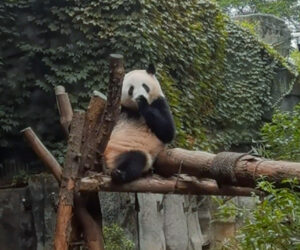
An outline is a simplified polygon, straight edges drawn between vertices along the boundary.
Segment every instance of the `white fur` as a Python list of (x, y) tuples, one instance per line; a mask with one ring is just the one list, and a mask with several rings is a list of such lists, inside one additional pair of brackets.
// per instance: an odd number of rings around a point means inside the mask
[[(159, 83), (155, 76), (155, 75), (150, 74), (145, 70), (135, 70), (126, 74), (124, 78), (123, 83), (121, 99), (121, 105), (126, 107), (128, 108), (137, 109), (137, 105), (136, 100), (139, 96), (144, 96), (147, 100), (150, 105), (155, 99), (156, 99), (161, 96), (164, 97), (164, 96)], [(134, 88), (132, 96), (129, 96), (128, 92), (131, 86), (135, 87)], [(147, 92), (143, 86), (141, 85), (146, 84), (149, 88), (150, 90), (148, 94)]]

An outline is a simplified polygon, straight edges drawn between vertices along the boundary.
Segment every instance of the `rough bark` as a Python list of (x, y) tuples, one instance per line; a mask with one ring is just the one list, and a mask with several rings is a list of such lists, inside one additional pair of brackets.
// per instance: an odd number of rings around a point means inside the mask
[(124, 71), (125, 73), (123, 62), (123, 56), (118, 54), (110, 54), (110, 79), (108, 87), (107, 103), (101, 121), (100, 129), (96, 137), (96, 143), (97, 157), (100, 164), (102, 159), (102, 155), (106, 147), (110, 137), (111, 133), (120, 113), (120, 105), (122, 85), (124, 76)]
[[(187, 174), (201, 178), (209, 178), (217, 180), (220, 184), (225, 184), (248, 187), (254, 187), (257, 180), (264, 176), (265, 176), (267, 180), (274, 182), (279, 185), (282, 180), (288, 178), (296, 178), (300, 180), (300, 163), (289, 162), (285, 161), (275, 161), (252, 156), (246, 154), (237, 159), (234, 165), (229, 168), (231, 170), (234, 176), (234, 180), (225, 176), (222, 183), (222, 171), (213, 171), (213, 162), (217, 155), (200, 151), (191, 151), (178, 148), (170, 149), (164, 151), (159, 154), (155, 167), (156, 170), (161, 176), (168, 177), (178, 173)], [(229, 167), (225, 163), (222, 167), (226, 171)]]
[(183, 194), (206, 195), (217, 195), (240, 196), (250, 196), (253, 192), (260, 195), (263, 193), (252, 188), (240, 187), (227, 186), (223, 186), (220, 189), (217, 184), (214, 180), (200, 180), (194, 177), (183, 175), (178, 176), (180, 177), (163, 178), (157, 175), (151, 177), (141, 178), (135, 181), (121, 185), (115, 184), (111, 181), (111, 177), (106, 175), (100, 174), (96, 174), (92, 176), (86, 177), (81, 179), (79, 187), (80, 191), (92, 192), (96, 191), (119, 192), (134, 192), (149, 193), (172, 194)]
[(65, 88), (62, 86), (57, 86), (56, 88), (55, 86), (55, 91), (57, 104), (60, 116), (60, 122), (64, 131), (67, 137), (69, 134), (69, 127), (71, 123), (73, 115), (73, 111), (71, 105), (68, 95), (65, 91)]
[[(83, 156), (80, 169), (80, 175), (82, 176), (89, 170), (102, 171), (101, 158), (110, 137), (110, 135), (120, 112), (120, 103), (122, 84), (124, 75), (123, 56), (114, 54), (110, 56), (110, 79), (108, 89), (107, 102), (102, 96), (94, 96), (91, 100), (86, 116), (85, 120), (82, 151), (82, 156)], [(95, 194), (85, 194), (85, 205), (89, 207), (89, 211), (82, 206), (75, 210), (77, 214), (85, 233), (85, 239), (90, 249), (92, 250), (104, 249), (102, 229), (102, 219), (101, 208), (98, 196)]]
[(21, 132), (33, 150), (46, 167), (50, 170), (55, 177), (57, 181), (60, 181), (62, 173), (62, 169), (60, 165), (56, 160), (52, 154), (50, 152), (43, 144), (38, 137), (30, 127), (23, 129)]
[(78, 195), (75, 195), (75, 200), (74, 198), (76, 208), (75, 210), (75, 214), (76, 216), (79, 220), (84, 233), (84, 238), (89, 250), (104, 250), (104, 245), (103, 234), (101, 229), (95, 219), (95, 218), (92, 217), (90, 213), (87, 209), (87, 205), (83, 198)]
[(95, 136), (100, 128), (101, 119), (105, 108), (106, 100), (105, 98), (97, 96), (93, 96), (90, 101), (86, 114), (84, 127), (84, 131), (82, 143), (82, 150), (81, 152), (82, 156), (82, 160), (80, 170), (80, 175), (83, 175), (85, 171), (91, 170), (95, 170), (93, 165), (98, 165), (96, 161), (96, 138)]
[(83, 130), (84, 120), (84, 112), (74, 112), (74, 118), (71, 124), (71, 130), (69, 139), (68, 144), (68, 148), (67, 152), (61, 181), (61, 185), (59, 197), (59, 204), (57, 213), (56, 232), (55, 230), (54, 249), (57, 250), (64, 250), (68, 249), (70, 237), (71, 227), (71, 221), (72, 215), (75, 184), (78, 174), (79, 167), (81, 155), (80, 154), (80, 150)]
[[(74, 212), (77, 217), (72, 217), (71, 226), (71, 236), (70, 244), (73, 241), (78, 241), (80, 238), (80, 232), (79, 225), (82, 225), (83, 233), (86, 243), (90, 250), (104, 249), (104, 243), (101, 229), (102, 225), (101, 209), (97, 193), (92, 193), (85, 196), (84, 203), (79, 194), (75, 194), (75, 200), (76, 204), (74, 207)], [(95, 147), (95, 140), (93, 140), (96, 130), (99, 129), (100, 120), (105, 106), (106, 99), (98, 96), (92, 96), (88, 109), (85, 115), (84, 126), (82, 133), (81, 157), (80, 166), (78, 172), (78, 177), (83, 176), (85, 170), (82, 163), (86, 163), (90, 160), (95, 159), (96, 154)], [(71, 107), (69, 100), (61, 97), (62, 93), (59, 97), (57, 103), (59, 111), (60, 109), (60, 105)], [(65, 126), (63, 114), (67, 112), (59, 112), (61, 124), (67, 135), (69, 134), (69, 125)], [(64, 86), (59, 86), (59, 88), (54, 89), (57, 95), (58, 90), (63, 89), (64, 91)], [(70, 120), (71, 123), (72, 116), (70, 116), (71, 112), (68, 112)], [(91, 208), (90, 212), (85, 208), (88, 206)], [(90, 221), (90, 227), (87, 226), (87, 221)], [(99, 222), (99, 227), (96, 222), (97, 221)], [(71, 244), (69, 248), (73, 248)], [(67, 101), (69, 105), (66, 105)]]

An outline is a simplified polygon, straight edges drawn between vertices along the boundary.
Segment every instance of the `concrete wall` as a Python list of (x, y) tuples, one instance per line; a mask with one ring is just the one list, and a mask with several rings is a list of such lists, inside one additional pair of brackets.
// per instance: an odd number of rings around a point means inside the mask
[(252, 14), (248, 15), (238, 16), (234, 19), (241, 21), (247, 21), (254, 24), (256, 28), (256, 31), (260, 39), (261, 39), (266, 43), (272, 45), (281, 55), (285, 57), (285, 56), (289, 55), (291, 40), (291, 32), (285, 22), (285, 21), (273, 15), (265, 14)]
[[(102, 206), (103, 223), (107, 225), (116, 223), (124, 229), (127, 237), (135, 243), (136, 249), (149, 250), (201, 250), (203, 245), (209, 245), (210, 241), (209, 230), (210, 213), (208, 203), (210, 201), (202, 197), (194, 196), (146, 194), (106, 193), (98, 193)], [(0, 190), (0, 249), (11, 250), (49, 250), (53, 248), (53, 236), (55, 227), (56, 215), (56, 209), (58, 194), (58, 186), (54, 178), (49, 175), (43, 174), (31, 177), (27, 186), (22, 188), (4, 189)], [(204, 237), (201, 229), (203, 223)]]

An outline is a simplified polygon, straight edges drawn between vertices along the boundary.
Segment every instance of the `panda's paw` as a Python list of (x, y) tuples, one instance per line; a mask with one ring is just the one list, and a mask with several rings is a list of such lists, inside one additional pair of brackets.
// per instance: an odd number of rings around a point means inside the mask
[(142, 95), (139, 96), (135, 99), (137, 103), (140, 110), (145, 108), (149, 106), (147, 99)]
[(114, 169), (111, 173), (111, 177), (113, 182), (118, 183), (124, 183), (126, 179), (126, 175), (124, 171), (122, 171), (119, 169)]

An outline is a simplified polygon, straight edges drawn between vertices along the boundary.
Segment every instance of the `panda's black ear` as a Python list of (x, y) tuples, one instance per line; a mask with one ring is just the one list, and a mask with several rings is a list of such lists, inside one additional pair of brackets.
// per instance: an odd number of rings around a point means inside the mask
[(153, 74), (153, 76), (156, 72), (156, 71), (155, 67), (153, 63), (150, 63), (147, 69), (146, 70), (147, 73), (149, 74)]

